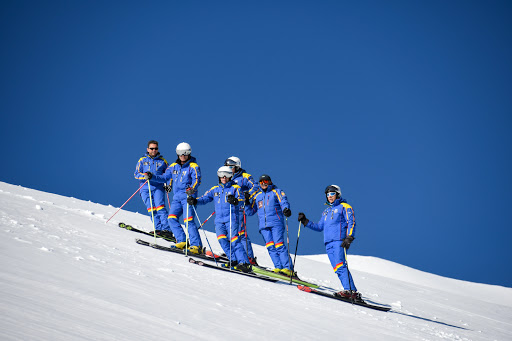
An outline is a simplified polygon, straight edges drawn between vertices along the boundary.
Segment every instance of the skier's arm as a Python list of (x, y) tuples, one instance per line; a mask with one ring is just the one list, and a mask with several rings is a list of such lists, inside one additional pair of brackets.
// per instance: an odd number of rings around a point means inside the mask
[(315, 231), (319, 231), (319, 232), (324, 230), (324, 216), (323, 213), (318, 223), (316, 223), (310, 220), (305, 227), (309, 228)]
[(354, 213), (353, 208), (349, 206), (350, 207), (344, 207), (345, 212), (344, 212), (346, 220), (347, 220), (347, 236), (350, 236), (355, 237), (355, 235), (354, 235), (356, 223), (355, 222), (355, 217)]
[(144, 157), (140, 158), (136, 165), (136, 166), (134, 174), (135, 179), (140, 180), (146, 180), (144, 173), (143, 166), (143, 162)]
[(190, 188), (196, 191), (199, 186), (201, 182), (201, 174), (200, 167), (196, 164), (194, 163), (190, 165), (190, 169), (192, 182)]
[(214, 186), (209, 190), (202, 196), (198, 198), (197, 199), (197, 205), (203, 205), (213, 201), (214, 195), (214, 189), (218, 186)]
[(244, 208), (246, 215), (250, 216), (254, 215), (257, 211), (257, 204), (255, 198), (250, 205), (245, 205), (245, 208)]
[(169, 166), (170, 167), (167, 167), (165, 172), (161, 175), (153, 174), (152, 178), (151, 179), (152, 181), (160, 183), (167, 183), (169, 180), (169, 184), (172, 184), (172, 171), (173, 167)]

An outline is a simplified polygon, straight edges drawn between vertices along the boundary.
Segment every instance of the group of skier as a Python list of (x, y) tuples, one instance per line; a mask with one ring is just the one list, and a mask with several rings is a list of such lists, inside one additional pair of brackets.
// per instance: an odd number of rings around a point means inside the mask
[[(246, 217), (257, 213), (259, 222), (259, 230), (274, 266), (274, 272), (283, 274), (289, 277), (296, 277), (287, 247), (284, 241), (285, 219), (291, 216), (291, 209), (285, 192), (274, 185), (269, 175), (263, 174), (257, 183), (241, 166), (241, 160), (236, 156), (229, 157), (217, 171), (218, 183), (198, 198), (198, 188), (201, 183), (201, 170), (192, 154), (192, 149), (188, 143), (182, 142), (176, 148), (177, 160), (170, 165), (159, 152), (158, 142), (152, 139), (148, 144), (146, 153), (137, 163), (134, 176), (139, 180), (141, 187), (140, 194), (154, 223), (155, 234), (162, 237), (175, 238), (177, 248), (185, 249), (192, 254), (199, 254), (204, 251), (195, 218), (195, 205), (204, 205), (213, 201), (215, 205), (215, 229), (218, 241), (224, 252), (231, 261), (223, 265), (244, 272), (252, 272), (252, 265), (258, 265), (247, 232)], [(316, 231), (324, 231), (324, 242), (329, 260), (344, 289), (337, 294), (354, 300), (360, 297), (346, 264), (346, 251), (354, 240), (355, 220), (353, 209), (342, 198), (339, 186), (331, 185), (325, 189), (326, 203), (329, 207), (325, 209), (318, 224), (310, 221), (303, 212), (298, 214), (298, 219), (304, 226)], [(168, 215), (165, 205), (165, 196), (170, 201)], [(178, 220), (182, 214), (185, 230)], [(168, 195), (172, 190), (173, 194), (172, 202)], [(142, 186), (147, 180), (148, 186)]]

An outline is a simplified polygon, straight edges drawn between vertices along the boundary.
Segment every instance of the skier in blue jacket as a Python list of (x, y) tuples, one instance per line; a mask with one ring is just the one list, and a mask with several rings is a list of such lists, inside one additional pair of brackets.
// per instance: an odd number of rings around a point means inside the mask
[[(144, 156), (139, 159), (136, 165), (134, 175), (135, 179), (139, 180), (139, 187), (149, 179), (147, 186), (143, 186), (140, 191), (140, 195), (149, 213), (150, 217), (154, 216), (154, 226), (156, 234), (163, 237), (172, 238), (173, 236), (167, 221), (167, 211), (165, 205), (165, 194), (163, 184), (155, 181), (151, 178), (153, 174), (162, 175), (168, 167), (168, 163), (159, 152), (158, 142), (154, 140), (148, 141), (147, 151)], [(151, 190), (151, 200), (149, 194), (149, 190)]]
[(264, 174), (259, 179), (259, 189), (252, 197), (252, 203), (249, 195), (246, 195), (246, 205), (245, 210), (247, 215), (254, 215), (257, 211), (259, 220), (259, 230), (265, 241), (267, 250), (275, 267), (274, 272), (280, 272), (288, 276), (296, 276), (291, 269), (291, 264), (286, 244), (284, 242), (285, 222), (285, 218), (291, 215), (290, 205), (284, 192), (273, 184), (269, 175)]
[[(241, 168), (241, 161), (237, 156), (232, 156), (225, 160), (224, 165), (231, 168), (233, 172), (233, 177), (232, 181), (236, 184), (241, 187), (241, 192), (243, 193), (248, 192), (249, 196), (253, 194), (258, 190), (258, 186), (251, 175)], [(247, 230), (246, 217), (244, 207), (245, 200), (240, 203), (239, 218), (239, 238), (249, 258), (250, 264), (257, 265), (252, 246)]]
[(346, 252), (355, 238), (354, 236), (356, 224), (353, 208), (342, 198), (340, 186), (335, 185), (331, 185), (326, 187), (325, 191), (328, 208), (324, 210), (318, 223), (309, 221), (304, 213), (299, 212), (298, 219), (304, 226), (316, 231), (324, 231), (324, 242), (330, 262), (342, 285), (345, 290), (341, 291), (336, 294), (342, 297), (357, 300), (361, 299), (347, 266), (346, 261)]
[(168, 219), (170, 227), (176, 239), (176, 247), (183, 249), (187, 247), (186, 242), (186, 234), (178, 220), (182, 213), (185, 226), (188, 224), (188, 233), (190, 246), (189, 251), (196, 254), (202, 253), (202, 243), (194, 217), (193, 212), (190, 207), (187, 213), (187, 196), (197, 197), (197, 190), (201, 182), (201, 172), (195, 158), (191, 156), (192, 149), (188, 143), (183, 142), (177, 145), (176, 152), (178, 157), (176, 161), (169, 166), (164, 174), (154, 176), (155, 180), (165, 184), (164, 189), (168, 192), (173, 191), (173, 199), (170, 206)]
[(216, 217), (215, 218), (215, 228), (218, 241), (226, 255), (230, 255), (230, 264), (238, 270), (245, 272), (251, 272), (251, 267), (247, 255), (238, 235), (239, 202), (243, 202), (243, 198), (241, 194), (240, 187), (232, 181), (233, 174), (231, 168), (223, 166), (218, 169), (217, 173), (219, 180), (219, 184), (206, 191), (204, 195), (198, 198), (188, 197), (187, 202), (191, 205), (204, 205), (214, 200)]

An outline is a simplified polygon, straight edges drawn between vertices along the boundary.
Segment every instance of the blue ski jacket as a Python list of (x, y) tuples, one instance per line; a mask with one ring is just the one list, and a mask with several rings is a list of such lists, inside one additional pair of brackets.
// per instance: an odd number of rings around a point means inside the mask
[[(134, 175), (135, 179), (139, 180), (139, 185), (142, 185), (146, 180), (143, 173), (150, 172), (154, 175), (162, 175), (168, 168), (168, 163), (159, 152), (153, 159), (146, 151), (146, 154), (138, 160), (135, 170)], [(149, 182), (152, 187), (152, 189), (157, 187), (159, 188), (163, 188), (163, 183), (160, 183), (157, 179), (152, 178)]]
[(189, 187), (195, 190), (194, 196), (196, 196), (198, 188), (201, 182), (201, 175), (200, 168), (196, 162), (196, 158), (192, 157), (181, 166), (179, 159), (178, 159), (168, 167), (163, 175), (157, 175), (153, 176), (156, 182), (167, 183), (172, 186), (174, 196), (173, 199), (178, 199), (181, 197), (187, 197), (185, 192)]
[(240, 169), (238, 172), (233, 175), (233, 177), (232, 181), (241, 187), (241, 191), (242, 193), (247, 191), (252, 195), (259, 189), (258, 185), (250, 174), (246, 173), (244, 169)]
[(251, 205), (246, 205), (245, 210), (246, 214), (250, 216), (254, 215), (257, 211), (259, 219), (259, 230), (263, 229), (267, 227), (272, 227), (280, 225), (284, 226), (284, 216), (282, 210), (286, 208), (290, 209), (290, 205), (284, 192), (271, 183), (264, 192), (260, 187), (254, 195)]
[[(205, 192), (205, 194), (197, 199), (197, 205), (204, 205), (214, 200), (215, 208), (215, 223), (217, 224), (230, 222), (230, 205), (231, 207), (231, 222), (233, 226), (237, 226), (239, 210), (240, 205), (244, 200), (241, 193), (241, 188), (231, 180), (225, 184), (220, 183)], [(227, 202), (227, 195), (234, 195), (239, 202), (239, 205), (234, 206)]]
[(340, 241), (344, 239), (348, 236), (352, 236), (355, 237), (354, 233), (356, 224), (353, 208), (342, 199), (336, 199), (332, 204), (328, 203), (329, 207), (324, 210), (318, 223), (313, 222), (310, 220), (306, 226), (311, 229), (317, 231), (324, 231), (324, 244), (328, 243), (332, 241)]

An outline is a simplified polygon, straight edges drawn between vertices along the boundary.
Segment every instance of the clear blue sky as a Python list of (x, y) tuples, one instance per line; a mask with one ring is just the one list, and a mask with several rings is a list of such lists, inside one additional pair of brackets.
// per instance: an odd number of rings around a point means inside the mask
[[(202, 193), (216, 183), (216, 169), (232, 154), (240, 157), (246, 170), (256, 177), (267, 172), (287, 194), (294, 214), (289, 221), (290, 238), (294, 252), (298, 226), (296, 215), (300, 210), (316, 221), (324, 208), (324, 187), (336, 182), (357, 214), (357, 238), (349, 252), (380, 257), (433, 273), (471, 281), (512, 286), (509, 245), (512, 238), (512, 225), (508, 214), (512, 203), (511, 158), (512, 3), (508, 1), (111, 1), (16, 1), (0, 3), (1, 150), (3, 157), (0, 179), (6, 182), (119, 207), (138, 187), (132, 171), (150, 139), (159, 140), (162, 154), (172, 162), (176, 144), (189, 141), (203, 171)], [(302, 229), (298, 254), (324, 253), (322, 234)], [(250, 218), (249, 232), (254, 242), (263, 243), (256, 229), (256, 218)], [(132, 211), (146, 211), (138, 196), (126, 206)], [(198, 210), (204, 219), (214, 208), (207, 206)]]

